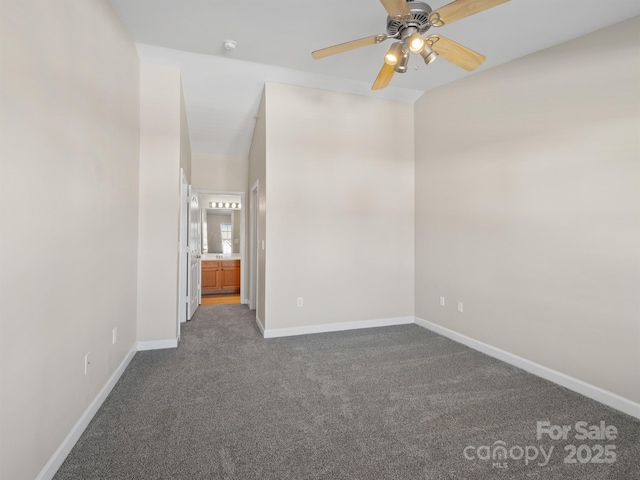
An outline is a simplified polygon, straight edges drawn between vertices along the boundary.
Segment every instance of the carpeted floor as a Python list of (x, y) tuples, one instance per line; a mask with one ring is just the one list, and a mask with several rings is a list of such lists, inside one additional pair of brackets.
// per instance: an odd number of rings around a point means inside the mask
[[(56, 475), (54, 479), (237, 479), (241, 480), (372, 479), (570, 479), (591, 480), (640, 478), (640, 421), (414, 325), (410, 325), (265, 340), (260, 335), (251, 312), (243, 304), (200, 307), (194, 319), (183, 327), (179, 349), (138, 352), (125, 372)], [(613, 425), (617, 430), (616, 439), (576, 439), (576, 421), (594, 425)], [(537, 421), (571, 428), (566, 439), (536, 438)]]

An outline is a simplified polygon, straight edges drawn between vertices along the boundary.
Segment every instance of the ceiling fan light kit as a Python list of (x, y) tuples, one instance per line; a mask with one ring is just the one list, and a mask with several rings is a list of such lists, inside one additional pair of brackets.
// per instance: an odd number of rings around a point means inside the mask
[(406, 73), (410, 54), (420, 55), (428, 66), (439, 56), (469, 72), (482, 64), (486, 57), (440, 35), (422, 36), (432, 27), (439, 27), (507, 2), (508, 0), (456, 0), (435, 11), (426, 3), (409, 0), (379, 0), (388, 13), (386, 33), (351, 41), (312, 52), (312, 57), (316, 59), (379, 43), (388, 39), (396, 39), (385, 55), (383, 66), (372, 87), (373, 90), (384, 88), (389, 84), (394, 72)]
[(403, 55), (403, 50), (401, 42), (396, 42), (391, 45), (385, 57), (385, 61), (388, 65), (395, 66), (400, 60)]
[(426, 44), (424, 39), (418, 32), (414, 32), (408, 39), (407, 43), (410, 52), (414, 54), (418, 54), (422, 52)]
[(402, 54), (399, 59), (398, 63), (394, 66), (394, 71), (398, 73), (405, 73), (407, 70), (409, 59), (410, 53), (409, 55), (409, 50), (405, 48), (402, 49)]
[(420, 54), (424, 60), (424, 62), (428, 65), (434, 61), (437, 57), (438, 53), (432, 49), (429, 45), (425, 44), (425, 45)]

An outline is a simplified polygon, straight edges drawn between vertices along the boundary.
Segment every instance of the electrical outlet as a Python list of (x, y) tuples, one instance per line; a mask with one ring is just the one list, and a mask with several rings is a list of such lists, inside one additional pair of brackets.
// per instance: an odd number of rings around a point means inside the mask
[(458, 312), (463, 313), (464, 309), (463, 304), (463, 302), (458, 302)]
[(117, 327), (114, 327), (112, 331), (112, 344), (116, 344), (117, 340)]
[(303, 307), (303, 297), (297, 297), (297, 307)]
[(84, 372), (86, 376), (88, 374), (91, 363), (90, 357), (91, 353), (92, 352), (87, 352), (89, 353), (86, 353), (84, 361)]
[(441, 296), (440, 297), (440, 306), (443, 307), (445, 306), (445, 297)]

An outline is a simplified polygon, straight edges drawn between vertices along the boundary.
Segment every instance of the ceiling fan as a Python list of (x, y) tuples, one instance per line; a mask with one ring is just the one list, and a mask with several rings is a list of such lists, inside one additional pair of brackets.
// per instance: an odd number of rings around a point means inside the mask
[(388, 14), (386, 33), (363, 38), (325, 48), (312, 52), (312, 58), (318, 59), (369, 45), (377, 44), (389, 39), (395, 39), (384, 58), (384, 63), (372, 87), (372, 91), (387, 87), (394, 73), (403, 73), (407, 71), (410, 54), (420, 55), (427, 65), (434, 61), (438, 56), (468, 71), (473, 70), (482, 64), (486, 57), (438, 34), (423, 36), (432, 27), (439, 27), (504, 3), (510, 0), (456, 0), (435, 11), (426, 3), (410, 0), (380, 0)]

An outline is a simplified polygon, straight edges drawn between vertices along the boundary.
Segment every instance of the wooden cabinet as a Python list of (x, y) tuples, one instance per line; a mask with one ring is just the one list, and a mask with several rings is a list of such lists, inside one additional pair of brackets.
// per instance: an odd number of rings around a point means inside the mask
[(219, 266), (220, 262), (216, 261), (201, 261), (201, 284), (202, 294), (215, 293), (220, 290), (220, 275)]
[(210, 261), (208, 260), (201, 263), (201, 282), (202, 294), (231, 293), (240, 293), (240, 260), (224, 260)]
[(239, 293), (240, 289), (240, 260), (235, 260), (233, 261), (222, 261), (221, 264), (220, 274), (221, 278), (220, 277), (221, 289), (226, 290), (232, 289), (234, 293), (235, 292)]

